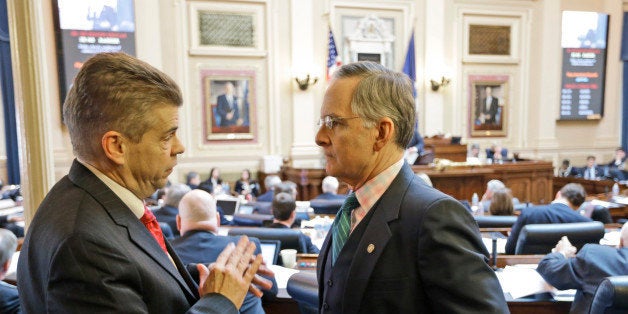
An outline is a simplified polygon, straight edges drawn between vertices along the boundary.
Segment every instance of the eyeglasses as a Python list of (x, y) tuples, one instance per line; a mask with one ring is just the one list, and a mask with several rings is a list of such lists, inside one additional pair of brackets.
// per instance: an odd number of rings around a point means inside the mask
[(335, 117), (327, 115), (322, 118), (319, 119), (318, 124), (317, 124), (319, 128), (323, 126), (324, 125), (330, 130), (332, 130), (335, 125), (340, 122), (356, 118), (359, 118), (359, 116), (347, 117)]

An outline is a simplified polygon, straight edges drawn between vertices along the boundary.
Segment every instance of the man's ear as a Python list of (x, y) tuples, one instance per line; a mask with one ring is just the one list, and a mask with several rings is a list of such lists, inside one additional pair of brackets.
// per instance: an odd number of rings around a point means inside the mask
[(389, 117), (384, 117), (377, 122), (376, 128), (377, 134), (374, 145), (374, 151), (380, 151), (389, 141), (393, 139), (395, 129), (393, 121)]
[(102, 147), (104, 152), (108, 159), (119, 165), (124, 164), (125, 160), (126, 140), (119, 132), (113, 131), (107, 131), (103, 136), (101, 142)]

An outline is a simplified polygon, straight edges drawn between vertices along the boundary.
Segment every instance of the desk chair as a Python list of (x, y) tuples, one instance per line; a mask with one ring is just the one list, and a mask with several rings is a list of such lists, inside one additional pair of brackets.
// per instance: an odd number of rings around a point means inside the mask
[(589, 313), (594, 314), (592, 313), (598, 314), (602, 313), (606, 314), (623, 313), (628, 313), (628, 276), (615, 276), (605, 278), (600, 284), (596, 290), (593, 298)]
[(540, 224), (530, 224), (523, 227), (519, 236), (515, 250), (515, 255), (530, 254), (547, 254), (552, 250), (563, 236), (567, 236), (570, 242), (579, 250), (587, 243), (598, 243), (605, 233), (604, 224), (597, 221), (592, 222), (570, 223)]
[(290, 277), (287, 284), (287, 291), (294, 301), (298, 302), (300, 313), (305, 314), (313, 314), (318, 313), (318, 286), (316, 273), (312, 271), (302, 271), (295, 274)]
[(474, 216), (479, 228), (508, 228), (512, 227), (517, 220), (518, 216)]
[(296, 249), (298, 253), (305, 253), (307, 250), (305, 242), (301, 240), (301, 231), (293, 229), (265, 228), (259, 227), (261, 228), (233, 228), (229, 230), (228, 235), (232, 236), (245, 235), (263, 240), (279, 240), (281, 244), (280, 250), (287, 249)]

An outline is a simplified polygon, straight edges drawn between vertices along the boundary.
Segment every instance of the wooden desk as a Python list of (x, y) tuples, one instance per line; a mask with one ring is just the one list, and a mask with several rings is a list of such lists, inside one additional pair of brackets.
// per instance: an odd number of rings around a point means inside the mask
[(616, 181), (610, 180), (590, 180), (582, 178), (572, 177), (553, 177), (553, 193), (554, 195), (564, 186), (569, 183), (578, 183), (582, 185), (588, 195), (606, 193), (610, 192)]
[(453, 161), (462, 162), (466, 161), (467, 155), (467, 145), (461, 144), (451, 144), (451, 138), (424, 138), (424, 150), (433, 150), (435, 158), (448, 159)]
[[(473, 193), (481, 194), (485, 191), (487, 182), (493, 179), (501, 180), (506, 186), (512, 190), (514, 196), (523, 202), (531, 202), (537, 204), (549, 203), (553, 198), (552, 188), (553, 166), (551, 162), (541, 161), (521, 161), (514, 163), (451, 167), (441, 170), (428, 166), (412, 166), (414, 173), (425, 172), (430, 178), (435, 188), (457, 199), (463, 199), (470, 200)], [(283, 167), (281, 176), (298, 184), (298, 200), (310, 200), (321, 193), (321, 183), (326, 174), (325, 169), (314, 169)], [(342, 182), (338, 193), (344, 193), (348, 187)]]
[(540, 161), (520, 161), (515, 163), (451, 167), (440, 170), (427, 166), (412, 166), (414, 173), (425, 172), (430, 178), (435, 188), (459, 200), (470, 200), (474, 192), (480, 195), (485, 191), (487, 182), (493, 179), (497, 179), (501, 181), (512, 190), (513, 195), (523, 202), (531, 202), (537, 204), (549, 203), (553, 198), (552, 190), (553, 168), (552, 162)]

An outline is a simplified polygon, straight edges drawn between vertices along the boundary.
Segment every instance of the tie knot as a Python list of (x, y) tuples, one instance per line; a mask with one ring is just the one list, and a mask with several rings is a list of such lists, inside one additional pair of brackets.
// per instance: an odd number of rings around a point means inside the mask
[(156, 218), (152, 212), (149, 208), (145, 206), (144, 208), (145, 210), (143, 215), (140, 219), (143, 224), (151, 223), (154, 221), (156, 221)]
[(352, 210), (360, 206), (360, 204), (355, 194), (356, 193), (351, 193), (345, 200), (342, 206), (341, 210), (345, 213), (350, 214)]

